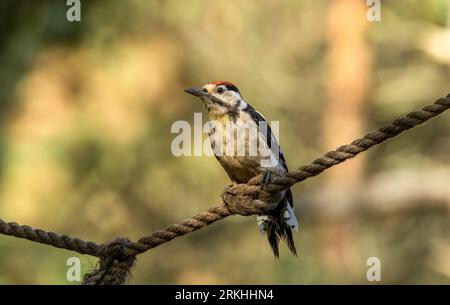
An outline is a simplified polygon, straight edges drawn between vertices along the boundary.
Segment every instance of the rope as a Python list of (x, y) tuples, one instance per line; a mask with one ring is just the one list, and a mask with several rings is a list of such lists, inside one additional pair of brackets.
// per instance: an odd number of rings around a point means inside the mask
[(404, 117), (397, 119), (391, 123), (371, 132), (347, 145), (342, 146), (325, 154), (308, 165), (302, 166), (297, 170), (291, 171), (284, 176), (270, 176), (269, 181), (263, 183), (261, 175), (252, 179), (246, 184), (239, 184), (226, 187), (221, 196), (224, 204), (220, 206), (213, 207), (190, 218), (144, 237), (134, 243), (126, 238), (118, 238), (109, 243), (99, 245), (92, 242), (87, 242), (80, 239), (32, 228), (12, 222), (8, 223), (0, 219), (0, 233), (41, 243), (68, 250), (99, 257), (98, 267), (84, 276), (83, 284), (124, 284), (129, 277), (131, 268), (134, 264), (137, 255), (156, 247), (175, 238), (198, 230), (226, 217), (237, 214), (246, 216), (256, 214), (273, 209), (278, 201), (279, 192), (289, 188), (296, 183), (317, 175), (329, 168), (356, 156), (360, 153), (397, 135), (416, 126), (420, 125), (450, 108), (450, 94), (445, 97), (439, 99), (432, 104), (426, 106), (419, 110), (411, 112)]
[(20, 225), (14, 222), (10, 222), (8, 223), (0, 219), (0, 233), (6, 235), (27, 239), (32, 241), (49, 245), (59, 248), (77, 252), (81, 254), (86, 254), (98, 257), (103, 245), (98, 245), (93, 242), (87, 242), (77, 238), (73, 238), (66, 235), (60, 235), (53, 232), (49, 232), (39, 229), (33, 229), (32, 227), (24, 225)]

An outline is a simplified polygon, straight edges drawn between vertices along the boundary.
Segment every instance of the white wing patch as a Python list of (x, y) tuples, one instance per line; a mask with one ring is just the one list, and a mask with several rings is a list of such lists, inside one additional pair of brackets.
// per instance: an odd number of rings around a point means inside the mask
[(298, 232), (299, 228), (299, 225), (293, 207), (292, 208), (289, 202), (287, 205), (287, 208), (283, 215), (283, 218), (286, 223), (292, 229), (297, 232)]

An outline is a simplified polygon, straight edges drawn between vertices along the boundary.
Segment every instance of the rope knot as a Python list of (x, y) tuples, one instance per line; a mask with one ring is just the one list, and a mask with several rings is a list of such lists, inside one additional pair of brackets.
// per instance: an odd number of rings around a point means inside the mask
[(258, 214), (263, 214), (275, 209), (281, 198), (281, 194), (267, 191), (265, 187), (265, 184), (261, 183), (261, 177), (257, 176), (246, 184), (236, 184), (225, 187), (221, 195), (222, 200), (230, 211), (234, 214), (246, 216)]
[(123, 237), (119, 237), (106, 244), (104, 244), (99, 257), (102, 258), (107, 258), (114, 259), (120, 261), (124, 261), (136, 255), (135, 251), (132, 250), (134, 243), (127, 238)]
[(127, 238), (120, 237), (104, 245), (100, 253), (98, 267), (84, 276), (83, 284), (88, 285), (115, 285), (125, 283), (128, 279), (130, 274), (130, 270), (136, 259), (136, 252), (132, 250), (133, 243)]

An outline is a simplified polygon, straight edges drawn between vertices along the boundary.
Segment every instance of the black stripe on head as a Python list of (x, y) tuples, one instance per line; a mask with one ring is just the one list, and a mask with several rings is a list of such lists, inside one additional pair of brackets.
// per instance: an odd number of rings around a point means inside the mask
[(235, 85), (231, 84), (227, 84), (225, 85), (227, 89), (235, 92), (240, 93), (239, 90)]

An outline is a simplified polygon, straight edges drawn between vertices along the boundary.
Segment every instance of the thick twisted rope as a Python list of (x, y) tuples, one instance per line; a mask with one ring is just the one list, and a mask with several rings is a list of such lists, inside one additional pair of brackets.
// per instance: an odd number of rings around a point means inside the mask
[(6, 235), (27, 239), (32, 241), (49, 245), (56, 247), (77, 252), (81, 254), (88, 254), (94, 256), (99, 256), (103, 245), (98, 245), (93, 242), (87, 242), (80, 239), (71, 237), (66, 235), (60, 235), (53, 232), (49, 232), (39, 229), (35, 229), (26, 225), (20, 225), (14, 222), (6, 222), (0, 219), (0, 233)]
[(268, 183), (263, 183), (261, 176), (253, 178), (249, 183), (234, 185), (226, 189), (222, 196), (225, 205), (213, 207), (190, 218), (140, 239), (136, 242), (132, 242), (125, 238), (119, 238), (109, 243), (98, 245), (92, 242), (86, 242), (80, 239), (19, 225), (15, 223), (7, 223), (0, 219), (0, 233), (25, 239), (81, 253), (100, 257), (99, 268), (85, 275), (84, 284), (121, 284), (125, 282), (134, 263), (136, 255), (176, 238), (200, 229), (226, 217), (237, 214), (246, 215), (258, 214), (273, 208), (277, 201), (276, 194), (290, 187), (296, 183), (317, 175), (329, 168), (356, 156), (373, 146), (381, 143), (405, 131), (421, 124), (450, 108), (450, 94), (435, 101), (435, 102), (394, 121), (393, 122), (367, 134), (363, 137), (327, 153), (310, 164), (301, 167), (297, 170), (291, 171), (283, 177), (271, 177)]

